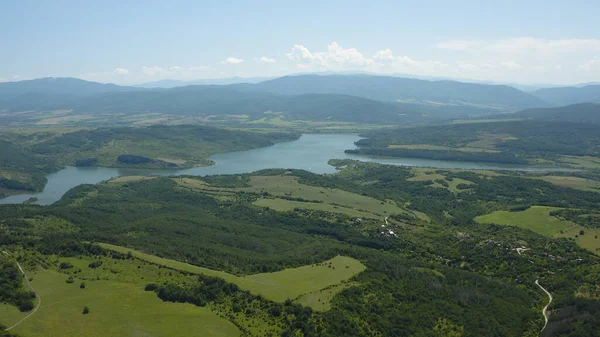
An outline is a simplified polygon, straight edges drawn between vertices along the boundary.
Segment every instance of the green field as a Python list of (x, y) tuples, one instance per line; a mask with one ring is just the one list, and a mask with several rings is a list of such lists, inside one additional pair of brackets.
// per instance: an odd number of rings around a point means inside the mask
[(223, 272), (217, 271), (151, 255), (123, 247), (108, 244), (100, 243), (101, 247), (125, 254), (132, 252), (133, 256), (142, 260), (182, 271), (210, 276), (219, 277), (255, 294), (259, 294), (270, 300), (282, 302), (288, 299), (295, 299), (302, 295), (324, 289), (334, 285), (340, 284), (361, 272), (366, 268), (361, 262), (350, 257), (338, 256), (330, 260), (317, 264), (295, 268), (291, 268), (276, 272), (251, 275), (242, 277)]
[[(555, 235), (555, 237), (566, 238), (570, 238), (574, 239), (577, 245), (594, 253), (600, 255), (600, 229), (585, 228), (578, 225), (574, 225), (565, 231)], [(580, 234), (581, 230), (585, 231), (583, 235)]]
[[(42, 299), (41, 309), (10, 332), (29, 337), (108, 336), (210, 336), (220, 337), (240, 336), (240, 332), (235, 325), (205, 308), (187, 304), (163, 302), (152, 292), (145, 292), (142, 286), (131, 283), (100, 280), (86, 281), (86, 289), (79, 289), (80, 282), (66, 283), (67, 275), (51, 270), (41, 270), (31, 274), (33, 278), (32, 284)], [(14, 307), (2, 305), (0, 311), (3, 323), (10, 324), (25, 316)], [(82, 315), (83, 306), (89, 306), (90, 314)]]
[(480, 223), (490, 223), (502, 225), (515, 226), (528, 229), (540, 234), (550, 237), (570, 227), (572, 223), (549, 215), (550, 211), (560, 209), (555, 207), (534, 206), (524, 211), (515, 212), (503, 211), (498, 211), (488, 214), (476, 217), (475, 220)]
[(465, 184), (470, 185), (474, 182), (458, 178), (454, 178), (451, 180), (446, 180), (447, 186), (442, 185), (438, 182), (435, 182), (437, 180), (445, 180), (446, 177), (442, 174), (433, 172), (431, 169), (414, 169), (415, 176), (407, 180), (412, 181), (430, 181), (434, 182), (430, 187), (441, 188), (445, 188), (455, 193), (461, 191), (461, 190), (456, 187), (460, 184)]
[(425, 144), (413, 144), (397, 145), (391, 144), (393, 145), (388, 145), (388, 148), (396, 148), (411, 149), (434, 150), (450, 150), (468, 152), (499, 152), (499, 151), (487, 148), (477, 147), (452, 147), (435, 145)]
[(257, 200), (252, 204), (262, 207), (268, 207), (274, 210), (283, 212), (292, 211), (297, 208), (302, 209), (307, 209), (324, 211), (338, 213), (342, 213), (352, 217), (367, 218), (382, 218), (372, 213), (356, 210), (351, 208), (324, 203), (303, 202), (276, 198), (263, 198)]
[(276, 198), (260, 199), (254, 204), (263, 207), (269, 207), (279, 211), (290, 211), (295, 208), (319, 210), (346, 214), (353, 217), (378, 218), (393, 214), (413, 214), (422, 219), (424, 215), (408, 211), (391, 202), (386, 202), (373, 198), (337, 189), (300, 184), (297, 177), (282, 175), (280, 176), (250, 176), (250, 187), (240, 188), (231, 188), (213, 187), (198, 179), (182, 178), (176, 178), (175, 181), (182, 186), (199, 190), (213, 194), (229, 194), (240, 191), (256, 193), (267, 192), (275, 197), (294, 198), (300, 198), (310, 201), (320, 201), (318, 202), (305, 202)]
[(562, 176), (546, 176), (537, 178), (551, 183), (558, 186), (563, 187), (572, 188), (587, 191), (600, 192), (600, 182), (595, 180), (587, 179), (578, 177)]

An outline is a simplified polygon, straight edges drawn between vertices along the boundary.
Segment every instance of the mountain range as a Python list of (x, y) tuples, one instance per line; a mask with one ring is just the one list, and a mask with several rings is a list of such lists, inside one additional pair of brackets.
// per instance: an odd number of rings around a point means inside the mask
[[(445, 80), (436, 81), (398, 77), (355, 74), (351, 75), (299, 75), (263, 80), (256, 78), (247, 80), (258, 82), (215, 85), (191, 85), (168, 88), (149, 88), (104, 84), (72, 78), (45, 78), (27, 81), (0, 83), (0, 111), (8, 112), (31, 111), (46, 111), (66, 109), (81, 113), (112, 112), (135, 114), (153, 112), (172, 114), (199, 115), (248, 115), (259, 119), (268, 111), (284, 114), (287, 119), (322, 120), (368, 123), (407, 123), (424, 120), (475, 117), (576, 103), (600, 101), (600, 85), (589, 85), (581, 87), (553, 88), (538, 90), (532, 93), (527, 93), (506, 85), (496, 85), (469, 83)], [(223, 83), (240, 81), (240, 78), (222, 79)]]

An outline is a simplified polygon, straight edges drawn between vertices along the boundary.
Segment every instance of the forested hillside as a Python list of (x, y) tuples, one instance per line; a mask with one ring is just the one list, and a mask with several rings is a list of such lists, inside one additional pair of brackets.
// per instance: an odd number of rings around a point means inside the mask
[(574, 122), (577, 123), (587, 123), (600, 124), (600, 101), (597, 103), (583, 103), (577, 104), (554, 108), (547, 108), (529, 109), (518, 112), (514, 114), (506, 115), (506, 117), (513, 118), (522, 118), (549, 121)]
[[(470, 186), (461, 193), (434, 186), (435, 181), (416, 181), (416, 172), (408, 168), (347, 161), (333, 162), (342, 170), (338, 175), (324, 176), (297, 170), (266, 170), (249, 175), (200, 178), (162, 178), (76, 187), (53, 206), (0, 206), (1, 243), (10, 250), (21, 244), (29, 248), (20, 255), (33, 266), (41, 262), (64, 283), (85, 284), (85, 289), (64, 294), (61, 301), (53, 300), (49, 292), (40, 293), (51, 298), (49, 306), (69, 308), (70, 299), (83, 291), (91, 297), (107, 279), (146, 285), (145, 289), (166, 302), (188, 302), (218, 313), (248, 336), (356, 336), (443, 335), (453, 331), (460, 336), (507, 336), (538, 335), (544, 323), (540, 309), (548, 299), (533, 282), (537, 279), (553, 293), (552, 320), (543, 335), (579, 336), (595, 332), (599, 325), (597, 300), (598, 258), (567, 240), (549, 238), (521, 228), (476, 224), (473, 217), (494, 211), (522, 207), (522, 200), (537, 204), (592, 210), (598, 208), (600, 194), (558, 187), (543, 181), (515, 176), (481, 176), (475, 173), (435, 171), (447, 185), (456, 179)], [(360, 261), (367, 268), (340, 285), (310, 294), (328, 305), (305, 301), (303, 296), (277, 300), (249, 289), (243, 276), (263, 280), (262, 289), (278, 283), (280, 291), (289, 287), (284, 275), (303, 265), (303, 273), (338, 273), (352, 267), (321, 263), (339, 255)], [(403, 206), (427, 215), (416, 217), (394, 212), (383, 218), (361, 218), (345, 215), (348, 211), (338, 205), (327, 211), (310, 210), (308, 200), (298, 202), (296, 208), (286, 211), (256, 206), (261, 199), (270, 202), (280, 199), (289, 201), (304, 189), (321, 189), (312, 199), (326, 198), (326, 194), (340, 191)], [(276, 190), (290, 178), (298, 179), (300, 189), (281, 196)], [(110, 243), (120, 246), (119, 254), (81, 241)], [(35, 331), (33, 327), (47, 324), (34, 318), (19, 331)], [(74, 314), (64, 328), (69, 329), (83, 318)], [(48, 271), (31, 267), (38, 277), (48, 279)], [(99, 307), (91, 306), (90, 315), (103, 315)], [(270, 178), (278, 182), (272, 186), (262, 184)], [(526, 242), (527, 252), (514, 251)], [(131, 249), (153, 255), (132, 254)], [(575, 295), (585, 290), (588, 298)], [(576, 317), (587, 317), (574, 325)], [(103, 297), (115, 295), (104, 292)]]
[(600, 156), (600, 150), (596, 144), (600, 144), (600, 126), (592, 124), (534, 121), (511, 121), (506, 122), (471, 123), (394, 129), (365, 133), (364, 136), (369, 138), (356, 142), (360, 149), (346, 151), (352, 153), (376, 155), (466, 161), (503, 163), (510, 164), (521, 164), (538, 160), (560, 161), (562, 156)]

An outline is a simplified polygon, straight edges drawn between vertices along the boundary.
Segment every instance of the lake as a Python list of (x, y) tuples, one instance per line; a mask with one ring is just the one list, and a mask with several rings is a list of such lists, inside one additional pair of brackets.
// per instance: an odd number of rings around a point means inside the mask
[(93, 184), (119, 176), (134, 175), (195, 175), (199, 176), (219, 174), (233, 174), (248, 173), (267, 168), (284, 168), (303, 169), (317, 173), (335, 173), (336, 169), (327, 163), (331, 159), (356, 159), (362, 161), (398, 165), (453, 169), (478, 169), (501, 170), (538, 171), (569, 171), (569, 169), (553, 168), (546, 168), (537, 166), (507, 165), (484, 163), (442, 161), (410, 158), (386, 158), (345, 154), (344, 150), (357, 148), (353, 143), (362, 138), (357, 135), (341, 134), (306, 134), (297, 140), (245, 151), (233, 152), (214, 155), (209, 158), (215, 162), (214, 166), (175, 170), (128, 169), (96, 167), (68, 167), (47, 176), (48, 182), (43, 192), (11, 196), (0, 200), (0, 204), (12, 204), (21, 203), (32, 197), (39, 198), (35, 203), (43, 205), (50, 204), (58, 200), (70, 189), (81, 184)]

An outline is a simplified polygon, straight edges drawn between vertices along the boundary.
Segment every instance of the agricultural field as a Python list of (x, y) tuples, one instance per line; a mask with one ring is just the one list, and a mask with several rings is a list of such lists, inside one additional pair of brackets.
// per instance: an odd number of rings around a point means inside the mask
[(542, 235), (550, 237), (572, 226), (571, 222), (559, 219), (553, 216), (549, 215), (549, 212), (559, 209), (555, 207), (537, 206), (533, 206), (526, 210), (514, 212), (506, 211), (498, 211), (488, 214), (476, 217), (475, 221), (483, 224), (488, 223), (511, 226), (515, 226), (531, 230)]
[(123, 247), (108, 244), (100, 243), (101, 247), (125, 254), (131, 252), (133, 256), (142, 260), (177, 270), (221, 278), (228, 282), (236, 284), (242, 289), (247, 290), (255, 294), (259, 294), (270, 300), (282, 302), (288, 299), (295, 299), (302, 295), (318, 291), (342, 284), (364, 270), (365, 266), (357, 260), (348, 257), (338, 256), (330, 260), (317, 264), (295, 268), (289, 268), (278, 272), (257, 274), (245, 276), (238, 276), (223, 272), (200, 267), (181, 262), (150, 255)]

